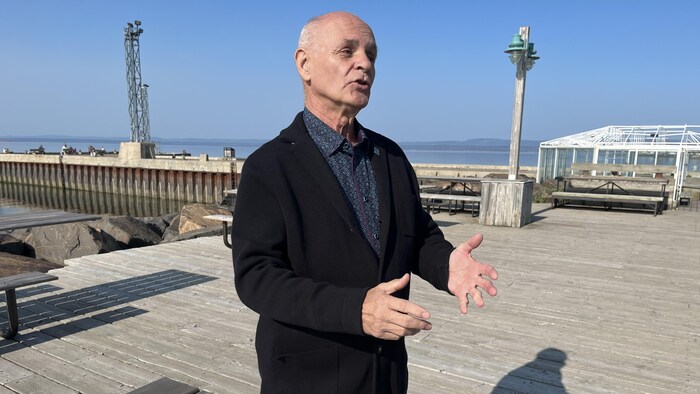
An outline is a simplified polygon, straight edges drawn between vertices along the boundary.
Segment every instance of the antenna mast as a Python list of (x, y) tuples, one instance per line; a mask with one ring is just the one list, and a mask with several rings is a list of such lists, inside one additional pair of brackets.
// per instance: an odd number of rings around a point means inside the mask
[(143, 31), (140, 20), (135, 20), (133, 24), (129, 22), (124, 29), (124, 41), (126, 57), (127, 79), (129, 102), (129, 112), (131, 120), (131, 133), (130, 142), (150, 142), (150, 125), (148, 112), (147, 93), (148, 85), (142, 84), (141, 76), (140, 53), (139, 37)]

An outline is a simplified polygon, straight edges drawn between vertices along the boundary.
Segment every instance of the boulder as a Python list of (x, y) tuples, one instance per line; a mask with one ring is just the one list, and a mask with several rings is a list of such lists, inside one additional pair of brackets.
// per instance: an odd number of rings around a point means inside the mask
[(109, 216), (93, 223), (93, 227), (109, 235), (117, 241), (121, 249), (154, 245), (159, 243), (162, 239), (160, 234), (146, 223), (136, 218), (125, 216)]
[(218, 227), (207, 227), (187, 232), (182, 234), (178, 234), (174, 232), (168, 232), (162, 242), (164, 243), (180, 241), (198, 238), (205, 237), (218, 236), (222, 236), (223, 232), (223, 227), (219, 225)]
[(181, 210), (179, 220), (178, 233), (183, 234), (192, 231), (204, 228), (217, 227), (222, 227), (220, 222), (204, 219), (202, 218), (207, 215), (220, 214), (230, 215), (231, 213), (228, 209), (217, 207), (216, 205), (208, 204), (186, 204)]
[(226, 194), (223, 198), (221, 202), (219, 203), (219, 207), (226, 209), (232, 212), (234, 209), (237, 195), (235, 194)]
[(166, 231), (171, 225), (179, 216), (179, 212), (169, 214), (158, 217), (151, 217), (135, 218), (138, 220), (146, 224), (154, 231), (158, 233), (162, 239)]
[(52, 269), (61, 268), (62, 265), (43, 260), (8, 253), (0, 252), (0, 277), (4, 277), (17, 274), (29, 272), (41, 272), (45, 273)]
[(24, 242), (33, 253), (29, 253), (31, 257), (41, 258), (62, 265), (65, 259), (74, 258), (95, 254), (111, 252), (120, 249), (119, 243), (111, 236), (105, 232), (91, 227), (88, 223), (93, 224), (97, 222), (79, 222), (33, 228), (29, 235), (25, 238)]
[(162, 238), (164, 239), (162, 240), (170, 239), (178, 235), (179, 235), (179, 227), (180, 219), (179, 212), (178, 214), (166, 229), (163, 234)]

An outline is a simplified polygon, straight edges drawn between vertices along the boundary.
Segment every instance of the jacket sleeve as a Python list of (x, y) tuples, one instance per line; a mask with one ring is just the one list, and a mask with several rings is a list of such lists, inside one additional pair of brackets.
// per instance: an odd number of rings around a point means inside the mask
[(289, 261), (287, 243), (287, 227), (282, 207), (269, 184), (270, 175), (259, 169), (254, 161), (248, 158), (242, 175), (233, 216), (232, 243), (236, 290), (242, 302), (260, 314), (280, 322), (327, 332), (335, 332), (364, 335), (361, 320), (362, 303), (369, 288), (346, 288), (300, 276), (293, 271)]
[(433, 285), (435, 288), (449, 292), (447, 285), (449, 273), (449, 258), (454, 247), (450, 242), (446, 240), (443, 233), (427, 211), (423, 209), (420, 199), (420, 190), (415, 172), (406, 159), (408, 170), (411, 175), (411, 186), (414, 194), (417, 198), (416, 229), (416, 249), (417, 259), (412, 271), (419, 276)]
[(422, 232), (419, 237), (417, 267), (414, 268), (414, 272), (433, 285), (435, 288), (449, 292), (447, 285), (449, 274), (449, 258), (454, 248), (452, 244), (445, 240), (443, 233), (427, 212), (423, 211), (421, 219)]

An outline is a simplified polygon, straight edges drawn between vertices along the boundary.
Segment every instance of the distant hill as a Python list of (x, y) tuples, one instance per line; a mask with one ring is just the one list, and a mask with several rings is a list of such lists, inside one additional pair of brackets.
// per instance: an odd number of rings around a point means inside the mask
[[(417, 149), (422, 150), (451, 151), (463, 151), (467, 150), (490, 151), (500, 151), (509, 150), (510, 144), (510, 140), (503, 139), (483, 138), (472, 139), (460, 141), (446, 141), (424, 142), (399, 142), (400, 146), (405, 150)], [(521, 150), (526, 151), (535, 151), (539, 148), (540, 141), (530, 140), (521, 140)]]

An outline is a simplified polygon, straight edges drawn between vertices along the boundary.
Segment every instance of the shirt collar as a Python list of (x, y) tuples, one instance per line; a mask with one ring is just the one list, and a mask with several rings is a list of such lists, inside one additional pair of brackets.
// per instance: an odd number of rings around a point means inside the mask
[[(304, 108), (303, 117), (304, 122), (309, 133), (321, 152), (325, 156), (330, 156), (334, 153), (342, 150), (345, 145), (350, 150), (352, 146), (347, 139), (327, 125), (306, 108)], [(356, 120), (354, 123), (355, 131), (360, 141), (358, 146), (366, 152), (372, 152), (377, 149), (370, 149), (371, 142), (363, 129)]]

